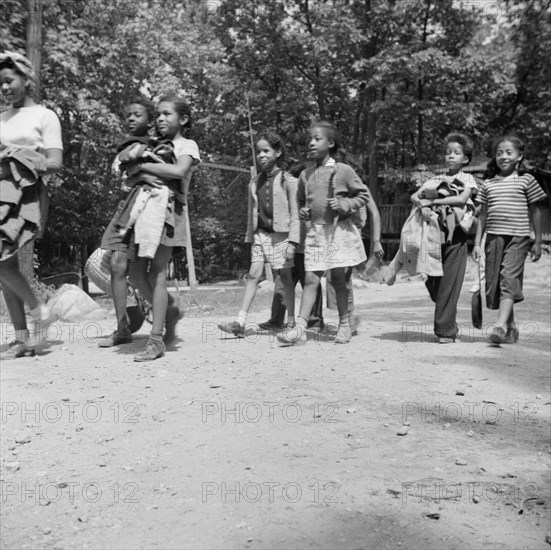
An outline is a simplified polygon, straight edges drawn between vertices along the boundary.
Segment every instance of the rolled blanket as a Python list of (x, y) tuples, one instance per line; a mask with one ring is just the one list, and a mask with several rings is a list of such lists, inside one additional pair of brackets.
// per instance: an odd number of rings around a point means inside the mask
[(0, 258), (4, 260), (16, 253), (19, 248), (32, 239), (40, 234), (44, 226), (48, 202), (47, 191), (40, 175), (45, 169), (47, 160), (45, 156), (33, 149), (10, 145), (0, 147), (1, 166), (0, 193), (0, 231), (1, 249)]

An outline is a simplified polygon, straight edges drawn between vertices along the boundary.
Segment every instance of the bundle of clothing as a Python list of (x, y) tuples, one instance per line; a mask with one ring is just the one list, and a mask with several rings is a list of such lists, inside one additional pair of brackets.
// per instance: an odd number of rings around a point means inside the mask
[[(143, 172), (139, 172), (126, 178), (125, 185), (131, 188), (123, 207), (116, 222), (117, 229), (123, 237), (130, 231), (134, 230), (134, 242), (139, 245), (138, 256), (153, 259), (159, 245), (166, 224), (169, 233), (174, 227), (174, 198), (178, 191), (178, 180), (168, 180)], [(174, 146), (170, 140), (158, 140), (148, 137), (129, 136), (120, 144), (118, 157), (121, 171), (126, 171), (133, 166), (139, 167), (140, 163), (149, 162), (175, 164)]]
[[(470, 197), (464, 207), (444, 205), (431, 206), (432, 210), (437, 213), (440, 226), (443, 232), (443, 239), (442, 244), (451, 242), (452, 236), (458, 224), (467, 233), (470, 229), (474, 221), (476, 212), (476, 208), (473, 200)], [(430, 179), (423, 184), (423, 197), (429, 199), (446, 198), (452, 196), (459, 196), (465, 189), (465, 184), (459, 179), (452, 176), (441, 176)]]
[[(414, 206), (402, 229), (400, 241), (400, 247), (395, 260), (397, 268), (404, 267), (410, 275), (423, 274), (437, 277), (443, 275), (441, 246), (452, 241), (454, 232), (458, 225), (467, 233), (475, 220), (476, 208), (470, 197), (464, 207), (445, 205), (437, 205), (429, 206), (432, 212), (427, 222), (424, 218), (421, 206)], [(465, 184), (452, 176), (441, 176), (429, 179), (422, 185), (423, 191), (423, 199), (434, 199), (460, 195), (465, 190)]]
[(4, 260), (16, 253), (19, 248), (42, 232), (47, 212), (47, 191), (42, 179), (41, 175), (45, 170), (47, 161), (46, 157), (34, 149), (20, 146), (1, 144), (0, 149), (1, 168), (0, 183), (0, 259)]

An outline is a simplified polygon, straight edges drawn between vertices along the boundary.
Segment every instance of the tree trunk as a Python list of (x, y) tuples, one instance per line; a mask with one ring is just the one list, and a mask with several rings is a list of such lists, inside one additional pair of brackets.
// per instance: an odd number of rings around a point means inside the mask
[[(424, 133), (423, 120), (423, 114), (421, 106), (420, 108), (421, 110), (417, 116), (417, 135), (416, 160), (417, 164), (423, 162)], [(424, 96), (423, 91), (423, 83), (421, 79), (418, 82), (418, 96), (419, 104), (421, 104)]]
[[(28, 17), (27, 24), (27, 55), (32, 64), (36, 77), (36, 87), (35, 100), (38, 102), (40, 98), (40, 78), (41, 58), (42, 36), (42, 0), (27, 0)], [(21, 273), (28, 279), (31, 280), (34, 274), (34, 264), (33, 260), (34, 254), (34, 241), (30, 241), (20, 249), (18, 255)]]
[(27, 55), (33, 67), (36, 77), (36, 92), (35, 99), (38, 103), (40, 99), (40, 79), (41, 59), (42, 37), (42, 0), (27, 0), (28, 17), (27, 24), (27, 43), (26, 47)]
[(372, 105), (376, 98), (376, 91), (370, 90), (368, 94), (367, 131), (368, 164), (369, 178), (369, 187), (373, 197), (375, 204), (379, 204), (379, 189), (377, 168), (376, 141), (376, 115), (372, 108)]
[(360, 149), (364, 149), (360, 146), (361, 122), (362, 114), (364, 109), (365, 97), (365, 83), (362, 82), (359, 87), (358, 94), (358, 102), (355, 117), (353, 133), (352, 144), (352, 152), (356, 155)]

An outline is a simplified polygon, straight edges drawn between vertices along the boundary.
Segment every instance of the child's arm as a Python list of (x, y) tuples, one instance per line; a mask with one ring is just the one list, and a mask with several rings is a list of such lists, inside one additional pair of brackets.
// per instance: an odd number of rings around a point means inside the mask
[(384, 251), (381, 244), (380, 240), (381, 236), (381, 221), (380, 214), (378, 208), (373, 199), (369, 191), (370, 198), (367, 204), (367, 208), (370, 214), (371, 224), (371, 233), (373, 245), (373, 253), (380, 261), (384, 256)]
[(413, 205), (416, 206), (420, 207), (421, 206), (422, 192), (422, 187), (419, 189), (411, 195), (410, 200)]
[(410, 200), (413, 205), (418, 207), (422, 207), (427, 205), (425, 196), (425, 192), (428, 182), (430, 182), (435, 178), (430, 178), (430, 179), (422, 183), (418, 190), (411, 195)]
[(431, 206), (445, 205), (462, 207), (466, 204), (472, 193), (472, 188), (467, 186), (466, 186), (462, 192), (458, 195), (434, 199), (431, 202)]
[(542, 203), (538, 202), (529, 205), (530, 214), (532, 219), (532, 224), (534, 229), (535, 239), (534, 243), (530, 252), (533, 262), (538, 261), (541, 257), (542, 230), (543, 220), (543, 212)]
[(480, 206), (480, 211), (478, 217), (478, 221), (473, 252), (473, 258), (475, 261), (479, 261), (481, 254), (481, 249), (480, 251), (482, 237), (484, 233), (486, 225), (487, 211), (487, 205), (483, 202)]
[(339, 194), (335, 195), (327, 201), (332, 210), (340, 214), (350, 214), (358, 210), (372, 200), (369, 189), (352, 169), (346, 165), (338, 164), (338, 170), (342, 170), (344, 174), (344, 182), (346, 186), (345, 196), (342, 196), (343, 191), (339, 189)]
[(190, 155), (184, 154), (176, 158), (176, 164), (145, 163), (134, 166), (128, 169), (129, 176), (140, 172), (145, 172), (156, 176), (163, 179), (182, 179), (190, 168), (192, 167), (195, 161)]
[(309, 209), (306, 205), (306, 201), (305, 176), (303, 171), (299, 176), (297, 193), (299, 212), (299, 217), (301, 221), (307, 221), (310, 217), (310, 213)]
[(291, 243), (298, 244), (300, 241), (300, 229), (299, 208), (298, 185), (298, 179), (287, 177), (285, 181), (286, 184), (290, 218), (289, 241)]

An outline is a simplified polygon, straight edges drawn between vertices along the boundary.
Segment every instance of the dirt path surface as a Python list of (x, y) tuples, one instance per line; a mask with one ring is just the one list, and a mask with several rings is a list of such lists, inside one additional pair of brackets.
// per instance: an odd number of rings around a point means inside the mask
[[(312, 332), (306, 346), (281, 348), (270, 335), (253, 335), (243, 340), (221, 339), (215, 323), (228, 318), (223, 308), (190, 308), (177, 330), (183, 341), (163, 358), (147, 364), (133, 363), (133, 354), (144, 345), (149, 326), (144, 326), (133, 344), (101, 351), (95, 344), (97, 326), (107, 335), (113, 320), (62, 326), (56, 343), (41, 356), (1, 364), (2, 436), (1, 548), (8, 549), (314, 548), (549, 549), (550, 523), (550, 259), (546, 255), (539, 264), (527, 264), (525, 289), (528, 299), (516, 308), (522, 339), (514, 346), (490, 347), (480, 331), (470, 328), (470, 279), (466, 280), (459, 306), (464, 338), (458, 344), (438, 345), (432, 338), (432, 305), (421, 281), (397, 283), (393, 288), (371, 283), (355, 290), (357, 309), (363, 320), (358, 337), (344, 347)], [(260, 294), (249, 321), (265, 321), (270, 295)], [(496, 314), (485, 312), (488, 323)]]

